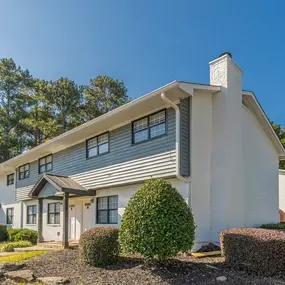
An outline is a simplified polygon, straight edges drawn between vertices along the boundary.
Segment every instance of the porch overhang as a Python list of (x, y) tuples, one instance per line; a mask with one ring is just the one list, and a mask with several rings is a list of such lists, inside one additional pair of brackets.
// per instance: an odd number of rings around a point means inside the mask
[[(79, 196), (92, 196), (96, 195), (94, 190), (89, 190), (84, 187), (75, 181), (71, 178), (67, 176), (58, 175), (54, 174), (43, 174), (31, 190), (29, 194), (29, 197), (34, 198), (54, 198), (58, 197), (58, 198), (62, 197), (63, 198), (64, 193), (69, 193), (70, 195)], [(54, 195), (40, 195), (41, 191), (45, 187), (47, 183), (48, 183), (55, 188), (55, 192)]]

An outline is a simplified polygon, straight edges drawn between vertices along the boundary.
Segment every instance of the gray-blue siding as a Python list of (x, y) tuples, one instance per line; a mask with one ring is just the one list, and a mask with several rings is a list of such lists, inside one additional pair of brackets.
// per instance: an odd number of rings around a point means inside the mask
[[(49, 173), (53, 173), (63, 175), (72, 175), (83, 172), (133, 160), (173, 150), (175, 149), (175, 113), (172, 108), (168, 108), (166, 113), (167, 115), (167, 135), (137, 144), (132, 144), (132, 136), (131, 123), (109, 132), (110, 149), (109, 153), (97, 156), (90, 159), (86, 159), (86, 143), (83, 142), (53, 154), (53, 170)], [(181, 136), (182, 140), (181, 145), (181, 171), (183, 175), (188, 176), (189, 174), (189, 100), (186, 99), (181, 102)], [(35, 184), (41, 175), (42, 174), (38, 174), (38, 160), (30, 163), (30, 177), (22, 180), (18, 180), (18, 170), (17, 173), (17, 188), (20, 188)]]

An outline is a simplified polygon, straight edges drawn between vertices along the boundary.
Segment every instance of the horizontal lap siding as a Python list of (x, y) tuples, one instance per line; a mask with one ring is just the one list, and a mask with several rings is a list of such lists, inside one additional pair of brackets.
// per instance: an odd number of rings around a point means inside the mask
[[(148, 141), (138, 144), (132, 145), (131, 123), (109, 132), (110, 142), (110, 152), (90, 159), (86, 159), (86, 146), (85, 141), (81, 143), (59, 152), (53, 154), (53, 169), (50, 173), (75, 177), (80, 177), (81, 174), (90, 171), (99, 171), (102, 169), (125, 163), (131, 166), (134, 161), (146, 158), (146, 161), (142, 160), (138, 169), (142, 178), (149, 177), (154, 173), (155, 177), (167, 175), (173, 172), (170, 168), (169, 163), (169, 157), (172, 162), (175, 161), (175, 153), (172, 152), (175, 150), (175, 111), (171, 108), (167, 108), (167, 135)], [(27, 199), (29, 191), (41, 176), (38, 172), (38, 161), (35, 161), (30, 164), (30, 177), (23, 180), (17, 181), (17, 200)], [(129, 178), (125, 177), (123, 172), (120, 174), (116, 174), (118, 182), (125, 181), (136, 181), (138, 177), (134, 168), (134, 172), (129, 172)], [(154, 160), (152, 165), (143, 165), (148, 162), (148, 158), (163, 153), (167, 154)], [(97, 176), (92, 174), (88, 179), (88, 185), (97, 185), (95, 180)], [(104, 186), (109, 186), (105, 179)], [(113, 184), (115, 180), (109, 182)], [(117, 177), (119, 175), (123, 176), (120, 178)], [(95, 128), (93, 133), (96, 134)], [(81, 181), (80, 183), (85, 183)]]

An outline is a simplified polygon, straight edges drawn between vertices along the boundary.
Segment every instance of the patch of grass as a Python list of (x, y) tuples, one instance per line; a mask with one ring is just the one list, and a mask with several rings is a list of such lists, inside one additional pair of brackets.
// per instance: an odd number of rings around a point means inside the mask
[(16, 248), (31, 247), (32, 245), (32, 243), (28, 241), (19, 241), (17, 242), (8, 242), (0, 243), (0, 251), (3, 252), (10, 252), (14, 251), (14, 248)]
[(31, 251), (19, 253), (17, 254), (13, 253), (9, 255), (5, 256), (0, 256), (0, 263), (9, 262), (20, 262), (31, 258), (35, 256), (41, 255), (46, 253), (48, 251), (43, 251), (43, 250), (41, 251)]

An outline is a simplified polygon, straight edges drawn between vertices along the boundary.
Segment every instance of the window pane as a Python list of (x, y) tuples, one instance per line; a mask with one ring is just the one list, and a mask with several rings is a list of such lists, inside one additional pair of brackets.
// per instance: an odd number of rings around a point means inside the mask
[(40, 165), (44, 165), (45, 163), (45, 158), (41, 158), (39, 162)]
[(108, 148), (109, 144), (107, 143), (99, 145), (99, 154), (100, 154), (108, 152)]
[(161, 111), (163, 112), (160, 112), (156, 114), (150, 116), (149, 119), (149, 125), (151, 126), (159, 124), (165, 122), (165, 111)]
[(98, 223), (108, 223), (108, 211), (98, 211)]
[(60, 214), (58, 213), (59, 214), (55, 214), (55, 224), (60, 224)]
[(112, 196), (114, 197), (109, 197), (109, 209), (117, 209), (118, 207), (118, 196)]
[(52, 155), (50, 155), (46, 157), (46, 163), (48, 163), (52, 161)]
[(133, 131), (136, 132), (144, 129), (148, 127), (148, 120), (149, 119), (145, 118), (143, 119), (142, 119), (133, 123)]
[(25, 171), (24, 170), (24, 166), (21, 166), (19, 170), (21, 172)]
[(28, 206), (28, 215), (31, 214), (33, 214), (33, 207), (32, 206)]
[(98, 137), (98, 144), (102, 144), (108, 142), (108, 133), (101, 135)]
[(60, 203), (56, 203), (55, 206), (55, 212), (60, 212)]
[(116, 210), (110, 210), (109, 213), (109, 223), (117, 223), (118, 219), (118, 211)]
[(51, 163), (47, 163), (46, 166), (46, 171), (50, 171), (52, 168), (52, 163), (50, 162)]
[(106, 197), (101, 197), (103, 198), (98, 198), (98, 210), (103, 210), (108, 208), (108, 198)]
[(54, 224), (55, 222), (55, 215), (53, 214), (49, 214), (49, 219), (48, 223), (50, 224)]
[(46, 172), (45, 171), (45, 165), (41, 165), (40, 168), (40, 173)]
[(90, 148), (88, 151), (88, 157), (92, 157), (97, 155), (97, 147), (92, 147), (94, 148)]
[(27, 164), (24, 166), (25, 170), (29, 170), (29, 164)]
[(94, 139), (89, 139), (87, 142), (88, 149), (89, 148), (96, 146), (97, 146), (97, 138), (92, 138)]
[(134, 134), (134, 142), (140, 142), (148, 139), (148, 129), (141, 131)]
[(161, 124), (154, 126), (150, 128), (150, 137), (152, 138), (157, 136), (162, 135), (166, 133), (165, 123)]
[(48, 212), (50, 213), (54, 213), (55, 211), (55, 204), (51, 203), (53, 204), (49, 204), (48, 207)]
[(27, 177), (29, 177), (29, 170), (25, 170), (24, 175), (25, 179)]

